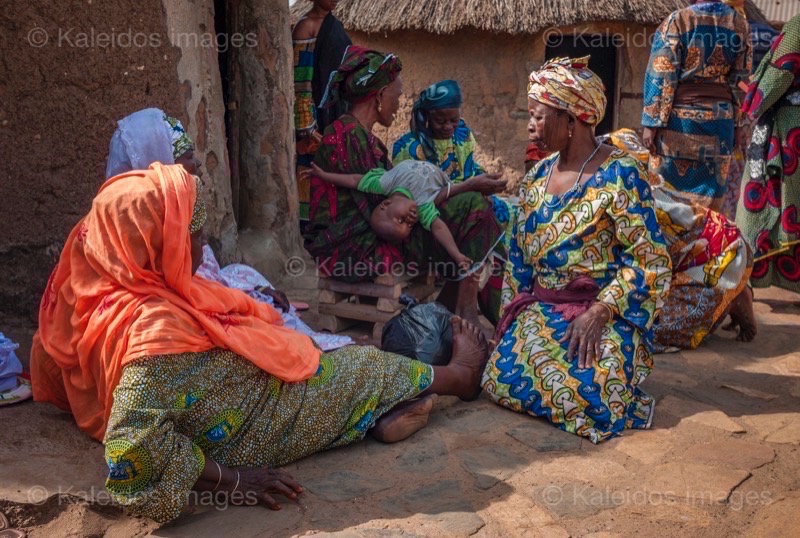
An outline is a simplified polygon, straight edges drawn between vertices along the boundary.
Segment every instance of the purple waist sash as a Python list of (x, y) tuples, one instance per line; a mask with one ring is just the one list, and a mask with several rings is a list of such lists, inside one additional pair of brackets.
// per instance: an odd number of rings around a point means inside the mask
[(541, 302), (555, 306), (554, 310), (562, 314), (566, 321), (572, 321), (583, 313), (597, 301), (597, 295), (600, 289), (596, 282), (588, 276), (580, 276), (568, 284), (564, 289), (558, 290), (547, 289), (538, 284), (538, 279), (534, 282), (533, 293), (521, 293), (509, 303), (505, 309), (502, 317), (495, 328), (494, 340), (498, 343), (510, 326), (523, 310), (532, 304)]

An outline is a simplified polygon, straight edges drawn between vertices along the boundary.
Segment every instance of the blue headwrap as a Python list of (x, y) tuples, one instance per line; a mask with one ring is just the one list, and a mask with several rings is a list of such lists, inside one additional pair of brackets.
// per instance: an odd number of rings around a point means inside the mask
[(411, 129), (415, 134), (421, 144), (427, 160), (437, 164), (438, 158), (435, 152), (431, 131), (428, 126), (427, 111), (449, 108), (460, 108), (463, 103), (460, 87), (455, 80), (443, 80), (432, 85), (421, 92), (412, 109)]

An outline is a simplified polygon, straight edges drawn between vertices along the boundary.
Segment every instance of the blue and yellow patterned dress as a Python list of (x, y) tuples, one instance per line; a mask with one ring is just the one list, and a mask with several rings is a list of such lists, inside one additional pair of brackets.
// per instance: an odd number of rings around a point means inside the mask
[(544, 417), (563, 430), (583, 436), (595, 444), (630, 428), (648, 428), (652, 417), (654, 400), (638, 387), (652, 370), (652, 355), (645, 338), (661, 306), (671, 279), (671, 262), (656, 217), (653, 199), (643, 166), (629, 154), (615, 149), (596, 174), (578, 190), (561, 199), (545, 193), (545, 182), (557, 155), (546, 158), (530, 171), (521, 185), (519, 210), (514, 227), (514, 236), (504, 278), (503, 301), (506, 306), (519, 292), (530, 292), (535, 279), (546, 289), (561, 289), (580, 276), (592, 277), (601, 289), (597, 299), (609, 305), (615, 314), (602, 331), (601, 357), (592, 369), (578, 369), (577, 360), (566, 359), (568, 343), (559, 344), (569, 323), (551, 305), (536, 303), (526, 308), (509, 327), (491, 356), (483, 377), (483, 388), (499, 404), (516, 411)]
[(417, 396), (432, 383), (433, 369), (428, 365), (370, 347), (349, 346), (322, 356), (317, 374), (306, 382), (286, 383), (266, 373), (244, 358), (224, 350), (146, 358), (127, 364), (114, 394), (114, 401), (104, 442), (109, 475), (105, 486), (116, 501), (129, 507), (132, 512), (162, 522), (176, 518), (187, 503), (191, 489), (199, 478), (207, 457), (227, 466), (279, 466), (317, 452), (361, 440), (378, 418), (399, 403)]
[(684, 193), (705, 208), (720, 211), (723, 205), (729, 168), (734, 148), (734, 126), (741, 124), (741, 113), (736, 101), (707, 99), (688, 104), (674, 102), (680, 85), (697, 83), (728, 87), (733, 98), (742, 97), (737, 84), (750, 76), (752, 58), (747, 20), (733, 8), (718, 2), (704, 2), (673, 12), (660, 26), (654, 35), (650, 59), (644, 82), (644, 104), (642, 123), (643, 127), (660, 128), (660, 133), (655, 142), (656, 152), (651, 161), (651, 169), (673, 189)]

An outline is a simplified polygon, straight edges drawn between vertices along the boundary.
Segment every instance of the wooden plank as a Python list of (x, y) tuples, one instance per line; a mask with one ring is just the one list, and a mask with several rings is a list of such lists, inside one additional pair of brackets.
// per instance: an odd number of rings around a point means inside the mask
[(336, 334), (353, 326), (356, 322), (355, 320), (342, 318), (334, 315), (326, 314), (320, 314), (317, 325), (319, 326), (320, 330), (324, 330)]
[(436, 290), (435, 286), (431, 285), (423, 284), (413, 284), (405, 290), (405, 294), (409, 294), (416, 298), (420, 302), (424, 302), (423, 299), (433, 294)]
[(319, 290), (318, 301), (321, 304), (335, 304), (349, 299), (353, 295), (345, 293), (338, 293), (333, 291), (325, 290)]
[(320, 278), (318, 285), (319, 290), (326, 290), (343, 293), (381, 298), (398, 299), (407, 283), (401, 283), (390, 285), (383, 285), (369, 282), (357, 283), (347, 283), (328, 278)]
[(434, 286), (436, 277), (433, 273), (427, 273), (413, 279), (414, 283), (422, 284), (432, 286)]
[(340, 303), (335, 305), (325, 304), (319, 304), (319, 313), (332, 315), (349, 319), (353, 319), (374, 322), (385, 322), (394, 317), (394, 313), (384, 312), (378, 311), (375, 305), (370, 305), (350, 303)]
[(373, 327), (372, 335), (372, 339), (378, 343), (374, 345), (379, 346), (382, 339), (382, 334), (385, 324), (383, 323), (375, 323)]
[(389, 312), (393, 313), (403, 309), (403, 305), (402, 305), (395, 299), (391, 299), (379, 298), (376, 306), (379, 311), (384, 312)]
[(395, 285), (395, 284), (407, 282), (416, 277), (406, 274), (402, 274), (400, 275), (389, 273), (379, 276), (374, 279), (374, 283), (381, 285)]

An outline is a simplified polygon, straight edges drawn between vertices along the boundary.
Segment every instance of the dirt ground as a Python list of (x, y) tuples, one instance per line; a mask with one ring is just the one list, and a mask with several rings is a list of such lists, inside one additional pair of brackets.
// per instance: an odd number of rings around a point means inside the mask
[[(597, 446), (554, 428), (542, 420), (513, 413), (484, 400), (466, 404), (452, 398), (441, 398), (427, 427), (402, 444), (383, 445), (371, 440), (307, 458), (286, 467), (307, 489), (300, 505), (289, 503), (278, 513), (262, 508), (192, 506), (177, 521), (164, 526), (129, 516), (111, 503), (103, 487), (106, 470), (102, 447), (79, 431), (69, 416), (48, 405), (28, 402), (0, 410), (0, 511), (32, 537), (77, 536), (304, 536), (376, 537), (391, 536), (591, 536), (596, 538), (623, 536), (799, 536), (800, 524), (800, 296), (770, 288), (755, 292), (759, 334), (752, 345), (737, 343), (731, 334), (720, 331), (698, 350), (657, 356), (656, 367), (644, 387), (658, 399), (653, 430), (631, 432)], [(24, 346), (20, 356), (26, 360), (33, 328), (25, 320), (1, 319), (0, 329)], [(313, 280), (295, 280), (290, 298), (313, 301)]]

